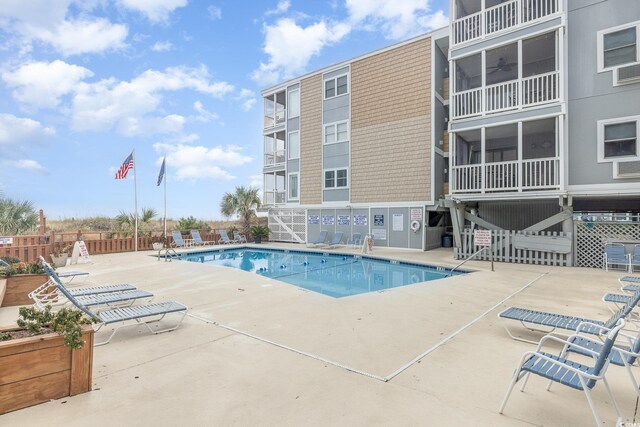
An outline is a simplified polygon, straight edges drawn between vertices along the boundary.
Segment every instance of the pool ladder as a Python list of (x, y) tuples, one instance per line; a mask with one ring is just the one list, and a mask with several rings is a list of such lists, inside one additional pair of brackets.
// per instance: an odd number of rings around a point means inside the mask
[(158, 261), (160, 261), (162, 252), (164, 251), (164, 258), (165, 262), (169, 262), (173, 260), (174, 259), (179, 259), (180, 255), (172, 248), (163, 248), (158, 251)]
[(446, 277), (451, 277), (454, 271), (467, 262), (483, 251), (489, 248), (488, 245), (487, 247), (483, 247), (479, 250), (467, 258), (457, 265), (451, 269), (449, 273)]

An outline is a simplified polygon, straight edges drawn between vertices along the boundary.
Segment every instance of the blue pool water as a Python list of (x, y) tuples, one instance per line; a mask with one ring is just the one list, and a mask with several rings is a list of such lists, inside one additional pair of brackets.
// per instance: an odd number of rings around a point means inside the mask
[[(246, 248), (181, 254), (181, 259), (190, 261), (231, 267), (258, 274), (316, 292), (337, 298), (398, 287), (421, 282), (442, 279), (451, 273), (450, 269), (373, 258), (338, 254)], [(452, 275), (465, 274), (464, 271), (455, 271)]]

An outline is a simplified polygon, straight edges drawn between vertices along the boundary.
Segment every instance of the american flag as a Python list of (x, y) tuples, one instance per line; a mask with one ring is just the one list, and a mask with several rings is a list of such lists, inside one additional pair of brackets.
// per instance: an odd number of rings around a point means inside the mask
[(128, 173), (130, 169), (134, 167), (133, 152), (125, 159), (125, 160), (115, 175), (115, 179), (126, 179)]

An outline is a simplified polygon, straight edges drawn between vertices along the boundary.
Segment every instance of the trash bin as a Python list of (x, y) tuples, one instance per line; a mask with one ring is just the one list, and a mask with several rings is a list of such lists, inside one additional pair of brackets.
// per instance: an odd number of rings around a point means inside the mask
[(445, 235), (442, 236), (442, 240), (441, 242), (443, 247), (449, 248), (453, 246), (453, 237), (454, 236), (445, 234)]

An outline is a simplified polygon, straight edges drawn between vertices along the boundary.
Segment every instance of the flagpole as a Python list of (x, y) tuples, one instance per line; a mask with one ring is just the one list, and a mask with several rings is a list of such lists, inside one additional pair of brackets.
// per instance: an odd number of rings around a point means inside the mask
[(133, 154), (134, 172), (134, 201), (135, 217), (134, 240), (134, 249), (137, 253), (138, 249), (138, 221), (137, 198), (137, 164), (135, 158), (135, 147), (132, 153)]
[(163, 175), (164, 183), (164, 237), (166, 240), (167, 232), (167, 223), (166, 219), (167, 215), (166, 216), (167, 208), (167, 180), (166, 159), (166, 155), (163, 161), (164, 171), (164, 177)]

